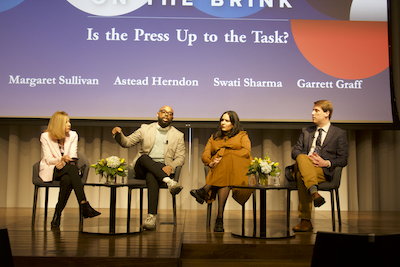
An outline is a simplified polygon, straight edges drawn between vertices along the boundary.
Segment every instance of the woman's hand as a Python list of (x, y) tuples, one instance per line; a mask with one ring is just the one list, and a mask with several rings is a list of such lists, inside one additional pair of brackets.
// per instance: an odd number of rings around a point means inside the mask
[(209, 163), (209, 167), (212, 168), (216, 167), (219, 163), (221, 161), (222, 157), (217, 157), (219, 158), (216, 158)]
[(62, 155), (62, 159), (61, 157), (62, 161), (64, 161), (66, 163), (68, 163), (74, 160), (68, 155), (64, 155), (63, 157)]
[(61, 170), (66, 164), (66, 162), (64, 161), (59, 161), (61, 162), (57, 162), (55, 165), (55, 167), (59, 170)]

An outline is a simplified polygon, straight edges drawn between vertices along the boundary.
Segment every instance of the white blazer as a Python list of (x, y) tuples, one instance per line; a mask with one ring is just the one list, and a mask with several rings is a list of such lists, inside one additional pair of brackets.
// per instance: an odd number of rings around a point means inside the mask
[[(51, 139), (48, 132), (41, 133), (40, 139), (42, 151), (43, 156), (40, 162), (39, 176), (42, 180), (46, 182), (51, 182), (53, 179), (53, 175), (56, 162), (60, 162), (62, 157), (57, 140)], [(64, 144), (64, 155), (68, 155), (72, 158), (77, 158), (77, 154), (78, 134), (74, 131), (70, 131), (68, 136), (66, 136)]]

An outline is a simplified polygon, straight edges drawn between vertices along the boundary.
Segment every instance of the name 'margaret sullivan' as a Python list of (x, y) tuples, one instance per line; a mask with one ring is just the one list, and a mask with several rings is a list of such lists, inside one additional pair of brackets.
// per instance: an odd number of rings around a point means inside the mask
[(38, 85), (52, 85), (56, 84), (65, 85), (99, 85), (99, 81), (98, 79), (88, 78), (83, 78), (80, 76), (70, 76), (72, 77), (59, 76), (58, 79), (56, 77), (48, 78), (44, 78), (20, 77), (20, 75), (12, 76), (14, 75), (9, 75), (9, 84), (20, 84), (24, 85), (25, 84), (30, 86), (31, 87), (35, 87)]

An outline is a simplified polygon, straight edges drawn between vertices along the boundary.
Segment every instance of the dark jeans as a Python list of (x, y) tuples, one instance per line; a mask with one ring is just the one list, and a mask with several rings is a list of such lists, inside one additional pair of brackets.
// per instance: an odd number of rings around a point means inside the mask
[(83, 190), (83, 185), (81, 181), (81, 177), (79, 175), (79, 171), (76, 165), (71, 164), (67, 164), (60, 170), (54, 168), (53, 180), (60, 181), (60, 189), (58, 202), (56, 206), (56, 213), (61, 214), (66, 205), (73, 188), (79, 204), (80, 202), (86, 200), (85, 194)]
[(134, 168), (135, 172), (135, 177), (138, 179), (146, 179), (148, 190), (148, 213), (157, 214), (159, 194), (159, 189), (160, 183), (163, 183), (162, 179), (169, 176), (161, 169), (167, 165), (159, 162), (156, 162), (151, 158), (147, 155), (142, 155), (137, 161)]

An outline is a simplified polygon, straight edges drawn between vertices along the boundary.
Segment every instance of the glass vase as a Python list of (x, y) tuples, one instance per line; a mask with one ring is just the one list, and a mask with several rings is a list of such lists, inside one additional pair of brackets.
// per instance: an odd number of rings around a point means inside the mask
[(278, 173), (276, 176), (272, 177), (274, 182), (273, 184), (275, 187), (279, 187), (280, 185), (280, 176)]
[(268, 175), (262, 173), (258, 173), (258, 184), (261, 185), (265, 186), (268, 185)]
[(115, 184), (116, 182), (116, 175), (108, 174), (106, 176), (106, 184)]
[(258, 184), (258, 178), (257, 180), (256, 174), (251, 174), (247, 176), (249, 177), (248, 181), (248, 186), (257, 186)]

